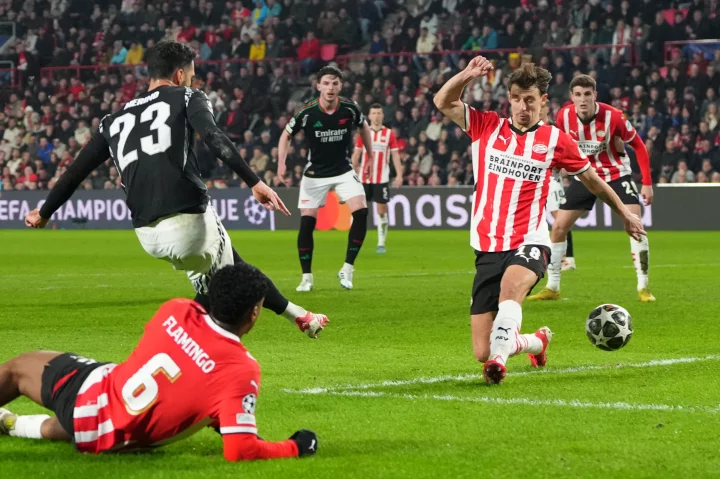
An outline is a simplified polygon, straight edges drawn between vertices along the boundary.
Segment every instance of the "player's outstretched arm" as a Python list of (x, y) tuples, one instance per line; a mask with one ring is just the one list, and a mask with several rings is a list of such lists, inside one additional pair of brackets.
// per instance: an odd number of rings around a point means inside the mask
[(493, 68), (492, 64), (485, 57), (479, 56), (472, 59), (464, 70), (454, 76), (444, 84), (442, 88), (437, 92), (433, 100), (436, 107), (444, 114), (464, 130), (467, 129), (465, 104), (461, 99), (464, 88), (474, 80), (488, 74)]
[(41, 208), (33, 210), (27, 215), (25, 220), (26, 226), (37, 228), (44, 228), (53, 214), (71, 197), (83, 180), (89, 176), (92, 171), (98, 167), (110, 157), (109, 147), (105, 138), (98, 130), (92, 136), (87, 144), (70, 165), (67, 170), (59, 179), (48, 195), (47, 199)]
[(594, 168), (588, 168), (577, 176), (588, 189), (592, 193), (598, 197), (612, 208), (620, 217), (623, 221), (625, 226), (625, 231), (633, 238), (639, 241), (641, 236), (645, 236), (646, 234), (639, 217), (629, 211), (622, 201), (609, 185), (599, 177)]
[(216, 125), (209, 102), (204, 93), (198, 90), (193, 93), (188, 102), (187, 109), (187, 117), (193, 129), (197, 132), (213, 154), (227, 165), (252, 189), (254, 197), (269, 210), (277, 210), (289, 216), (290, 212), (279, 197), (270, 187), (260, 180), (240, 154), (234, 143)]
[(297, 432), (288, 440), (277, 442), (271, 442), (260, 439), (256, 434), (223, 434), (223, 441), (224, 457), (229, 461), (233, 462), (247, 460), (254, 460), (295, 457), (301, 457), (314, 454), (318, 447), (317, 437), (314, 432), (307, 430), (302, 430)]

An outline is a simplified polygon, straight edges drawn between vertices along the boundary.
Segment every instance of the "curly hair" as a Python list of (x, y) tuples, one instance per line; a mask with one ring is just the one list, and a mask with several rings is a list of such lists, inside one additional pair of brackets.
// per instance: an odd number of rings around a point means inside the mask
[(193, 62), (196, 57), (196, 53), (194, 49), (187, 44), (175, 41), (164, 40), (159, 42), (147, 52), (146, 60), (149, 76), (154, 79), (170, 79), (176, 70), (186, 68)]
[(258, 269), (246, 263), (239, 263), (232, 265), (226, 266), (216, 272), (211, 279), (209, 287), (210, 312), (215, 319), (223, 323), (234, 326), (241, 326), (249, 320), (251, 311), (255, 305), (265, 297), (268, 291), (268, 282), (266, 276)]
[(507, 81), (507, 85), (508, 91), (513, 85), (517, 85), (521, 89), (528, 90), (536, 86), (542, 95), (547, 93), (552, 76), (549, 71), (532, 63), (524, 63), (509, 75)]

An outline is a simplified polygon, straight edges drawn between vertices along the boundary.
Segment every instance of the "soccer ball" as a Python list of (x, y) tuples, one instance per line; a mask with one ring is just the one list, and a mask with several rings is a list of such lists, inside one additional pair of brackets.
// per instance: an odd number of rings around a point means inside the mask
[(612, 304), (603, 304), (594, 309), (590, 314), (586, 323), (586, 332), (589, 339), (592, 344), (600, 349), (607, 351), (613, 351), (623, 348), (630, 340), (633, 333), (632, 319), (628, 311), (620, 306)]

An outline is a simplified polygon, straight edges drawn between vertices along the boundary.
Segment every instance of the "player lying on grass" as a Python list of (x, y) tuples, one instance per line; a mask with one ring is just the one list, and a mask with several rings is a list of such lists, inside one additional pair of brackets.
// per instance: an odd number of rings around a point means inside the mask
[[(103, 118), (99, 128), (49, 193), (44, 205), (26, 215), (26, 226), (43, 229), (53, 214), (71, 197), (81, 183), (93, 171), (111, 157), (120, 173), (135, 232), (145, 251), (155, 258), (167, 261), (176, 269), (185, 270), (196, 292), (195, 300), (207, 307), (207, 285), (213, 272), (226, 265), (243, 261), (233, 247), (228, 234), (210, 203), (210, 198), (200, 174), (194, 147), (196, 132), (213, 154), (235, 172), (252, 190), (254, 197), (269, 209), (290, 214), (276, 193), (259, 179), (242, 157), (233, 143), (216, 125), (211, 103), (202, 91), (190, 87), (195, 74), (194, 63), (196, 52), (188, 44), (172, 41), (161, 41), (147, 52), (147, 65), (150, 81), (148, 91), (129, 102), (120, 110)], [(328, 321), (326, 316), (309, 312), (287, 300), (268, 278), (269, 289), (264, 306), (295, 324), (310, 337), (316, 337)]]
[(439, 90), (434, 99), (435, 105), (471, 137), (473, 169), (476, 184), (471, 223), (471, 245), (475, 250), (476, 274), (472, 290), (471, 319), (473, 346), (476, 359), (485, 363), (482, 371), (487, 383), (499, 384), (506, 376), (506, 361), (510, 356), (529, 352), (533, 365), (544, 366), (547, 360), (546, 350), (553, 333), (545, 326), (533, 334), (520, 334), (522, 319), (522, 301), (544, 275), (550, 253), (550, 236), (544, 214), (553, 168), (564, 168), (570, 175), (577, 176), (590, 191), (611, 206), (623, 221), (628, 234), (638, 240), (645, 234), (640, 219), (630, 212), (610, 186), (600, 178), (570, 136), (557, 128), (543, 123), (540, 119), (541, 108), (547, 101), (547, 91), (551, 77), (549, 72), (530, 63), (524, 64), (510, 74), (507, 81), (511, 106), (511, 119), (501, 118), (494, 112), (480, 112), (461, 101), (463, 89), (476, 79), (488, 74), (493, 67), (487, 59), (479, 55), (471, 60), (465, 70), (455, 75)]
[(17, 415), (0, 408), (0, 432), (15, 437), (73, 442), (79, 452), (97, 453), (124, 450), (144, 450), (164, 445), (188, 437), (204, 427), (213, 427), (222, 435), (225, 458), (230, 461), (294, 457), (316, 453), (318, 443), (313, 431), (301, 430), (284, 442), (268, 442), (257, 437), (255, 409), (260, 387), (260, 367), (240, 341), (251, 330), (259, 317), (268, 286), (264, 275), (254, 267), (243, 263), (222, 268), (214, 275), (209, 286), (210, 314), (198, 303), (185, 299), (175, 299), (164, 304), (146, 326), (142, 338), (128, 359), (120, 364), (102, 363), (73, 354), (43, 351), (22, 354), (0, 365), (0, 407), (23, 395), (57, 415)]

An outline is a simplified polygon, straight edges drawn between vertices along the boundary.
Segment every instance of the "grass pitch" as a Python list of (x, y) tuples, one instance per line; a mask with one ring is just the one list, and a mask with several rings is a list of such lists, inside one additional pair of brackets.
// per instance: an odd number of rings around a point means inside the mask
[[(525, 356), (509, 360), (509, 376), (501, 387), (487, 387), (480, 378), (481, 368), (472, 358), (468, 306), (474, 263), (467, 232), (390, 231), (386, 256), (374, 254), (375, 233), (371, 231), (356, 266), (355, 291), (343, 291), (334, 277), (344, 260), (345, 233), (316, 233), (315, 292), (295, 293), (300, 277), (293, 232), (232, 232), (233, 243), (244, 258), (264, 270), (292, 301), (329, 316), (332, 322), (318, 341), (309, 340), (285, 320), (266, 310), (245, 343), (262, 366), (263, 380), (257, 411), (260, 433), (265, 439), (281, 440), (300, 428), (311, 428), (319, 434), (320, 452), (311, 458), (232, 464), (223, 460), (221, 438), (209, 430), (151, 454), (95, 457), (76, 454), (70, 445), (0, 437), (0, 477), (116, 477), (120, 478), (187, 477), (534, 477), (717, 477), (720, 473), (717, 447), (720, 440), (720, 324), (720, 261), (717, 256), (720, 233), (650, 232), (652, 289), (659, 302), (641, 305), (637, 300), (628, 239), (621, 232), (578, 232), (575, 237), (579, 270), (563, 274), (563, 302), (525, 303), (523, 330), (528, 333), (546, 324), (555, 331), (547, 372), (532, 371)], [(136, 344), (145, 323), (163, 301), (173, 297), (193, 295), (185, 274), (144, 254), (132, 231), (1, 231), (0, 326), (3, 361), (20, 352), (42, 348), (76, 352), (99, 360), (122, 361)], [(585, 316), (596, 306), (609, 301), (626, 307), (634, 317), (635, 335), (625, 350), (609, 353), (592, 348), (584, 333)], [(23, 399), (9, 406), (21, 413), (40, 412), (40, 408)]]

